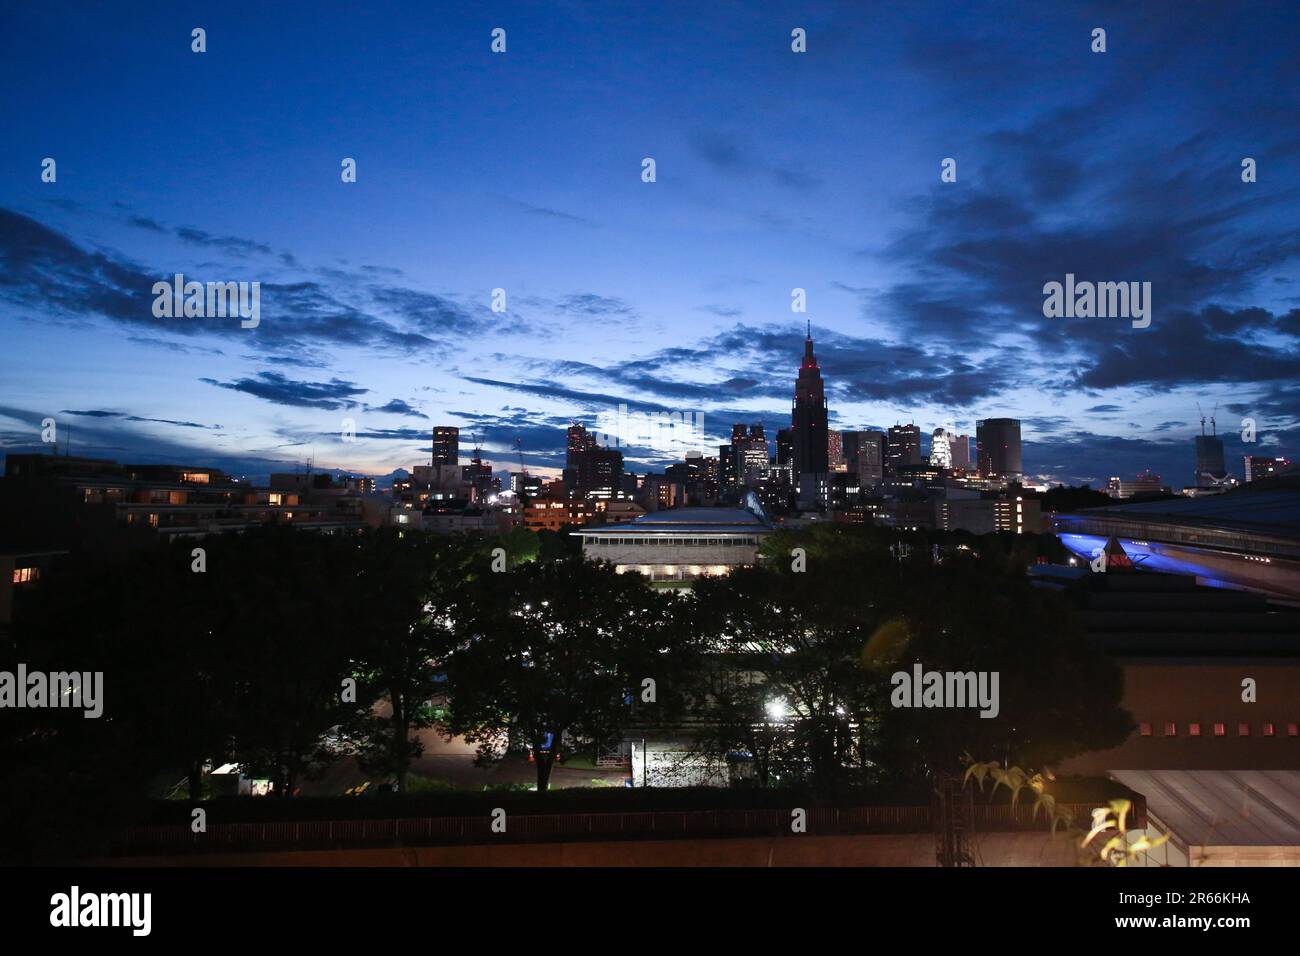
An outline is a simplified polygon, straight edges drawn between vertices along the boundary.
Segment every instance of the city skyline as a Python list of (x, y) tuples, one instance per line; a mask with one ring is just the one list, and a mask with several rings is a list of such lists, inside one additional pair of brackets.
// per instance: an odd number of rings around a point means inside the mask
[[(565, 5), (544, 12), (509, 5), (447, 21), (413, 6), (397, 27), (384, 15), (269, 11), (259, 32), (221, 11), (179, 8), (127, 29), (105, 11), (86, 11), (78, 32), (38, 9), (4, 12), (5, 35), (28, 37), (0, 65), (11, 98), (0, 110), (9, 137), (0, 159), (0, 330), (6, 343), (0, 404), (3, 451), (38, 451), (41, 419), (54, 416), (78, 453), (129, 460), (204, 462), (255, 475), (303, 464), (380, 475), (428, 460), (433, 425), (458, 425), (500, 470), (517, 469), (516, 437), (530, 469), (560, 471), (566, 425), (627, 407), (703, 413), (709, 438), (724, 442), (733, 422), (762, 422), (770, 437), (788, 424), (790, 380), (810, 320), (834, 430), (882, 428), (904, 422), (973, 434), (976, 419), (1007, 417), (1023, 421), (1026, 478), (1097, 485), (1150, 468), (1178, 486), (1190, 481), (1199, 405), (1217, 415), (1230, 472), (1239, 473), (1243, 454), (1295, 457), (1299, 244), (1287, 215), (1296, 171), (1295, 108), (1293, 12), (1281, 4), (1169, 23), (1155, 13), (1022, 11), (1009, 23), (995, 3), (916, 11), (691, 11), (669, 8), (628, 16)], [(1112, 319), (1045, 319), (1041, 287), (1070, 274), (1094, 281), (1151, 281), (1155, 318), (1146, 330)], [(153, 318), (151, 286), (179, 272), (198, 281), (261, 281), (262, 321)], [(140, 112), (194, 122), (146, 122), (131, 136), (105, 119)], [(1091, 53), (1088, 34), (1100, 22), (1126, 56)], [(40, 63), (77, 62), (77, 74), (45, 86)], [(630, 467), (658, 471), (674, 459), (631, 451)], [(808, 54), (790, 53), (791, 27), (808, 30)], [(508, 52), (491, 54), (490, 29), (508, 30)], [(190, 52), (190, 29), (207, 29), (207, 53)], [(1238, 441), (1244, 417), (1259, 423), (1256, 444)], [(1258, 182), (1242, 183), (1240, 160), (1258, 160)], [(340, 160), (356, 158), (357, 182), (340, 182)], [(957, 182), (940, 182), (941, 161), (957, 159)], [(41, 182), (43, 158), (58, 160), (57, 182)], [(656, 158), (657, 182), (642, 183), (642, 158)], [(793, 289), (807, 293), (807, 313), (791, 312)], [(355, 421), (356, 443), (340, 441), (342, 419)], [(506, 312), (491, 311), (495, 288), (506, 290)]]

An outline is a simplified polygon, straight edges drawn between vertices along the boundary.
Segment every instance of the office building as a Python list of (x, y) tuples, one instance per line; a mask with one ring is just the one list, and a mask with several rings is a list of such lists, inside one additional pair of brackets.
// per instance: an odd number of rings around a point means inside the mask
[(970, 471), (972, 464), (970, 436), (965, 434), (955, 435), (949, 434), (949, 444), (951, 459), (951, 468), (957, 470)]
[(950, 440), (950, 434), (944, 428), (940, 427), (934, 430), (932, 434), (929, 462), (931, 466), (947, 469), (952, 468), (952, 454)]
[(837, 430), (828, 430), (828, 463), (830, 471), (845, 471), (842, 444), (842, 433)]
[(1156, 495), (1169, 492), (1168, 488), (1162, 485), (1161, 475), (1153, 474), (1149, 469), (1137, 475), (1132, 481), (1115, 477), (1109, 479), (1107, 491), (1111, 498), (1123, 499), (1147, 495)]
[(1021, 423), (1018, 419), (999, 418), (977, 421), (976, 437), (979, 473), (984, 477), (1019, 478), (1022, 474), (1021, 439)]
[(433, 429), (431, 466), (436, 467), (442, 465), (457, 465), (459, 458), (459, 428), (452, 426), (438, 426)]
[(892, 474), (901, 466), (920, 465), (922, 461), (920, 446), (920, 431), (918, 426), (910, 424), (891, 426), (887, 432), (885, 468), (886, 475)]
[(1291, 467), (1289, 460), (1279, 457), (1275, 458), (1247, 455), (1244, 459), (1244, 469), (1245, 481), (1249, 482), (1279, 474), (1285, 471)]

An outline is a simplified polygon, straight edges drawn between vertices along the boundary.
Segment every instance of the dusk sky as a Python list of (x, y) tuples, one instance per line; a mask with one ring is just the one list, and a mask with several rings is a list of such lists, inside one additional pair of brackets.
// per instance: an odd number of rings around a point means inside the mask
[[(811, 322), (835, 428), (945, 425), (972, 434), (978, 417), (1022, 418), (1027, 475), (1078, 484), (1152, 468), (1177, 488), (1192, 481), (1198, 402), (1226, 434), (1229, 471), (1241, 476), (1241, 453), (1300, 454), (1300, 3), (1144, 3), (422, 3), (8, 3), (0, 13), (0, 448), (38, 451), (43, 417), (70, 428), (74, 455), (217, 466), (252, 476), (307, 463), (380, 475), (427, 461), (433, 424), (460, 425), (464, 455), (477, 432), (496, 467), (517, 469), (516, 438), (533, 470), (563, 464), (565, 426), (618, 408), (703, 413), (713, 453), (736, 421), (786, 427), (807, 318)], [(1154, 308), (1149, 329), (1116, 318), (1044, 318), (1042, 285), (1070, 273), (1085, 281), (1150, 281)], [(179, 272), (196, 281), (260, 281), (262, 318), (254, 330), (230, 318), (154, 318), (152, 285)], [(661, 468), (671, 460), (627, 448), (632, 469)], [(1258, 421), (1259, 444), (1240, 443), (1243, 416)], [(790, 310), (794, 287), (807, 289), (807, 315)], [(957, 182), (939, 181), (943, 158), (957, 159)], [(793, 28), (807, 30), (807, 54), (790, 51)], [(192, 28), (207, 30), (207, 53), (191, 52)], [(490, 52), (494, 27), (506, 29), (507, 53)], [(1107, 52), (1090, 51), (1092, 28), (1106, 29)], [(343, 158), (356, 158), (357, 182), (340, 181)], [(1242, 158), (1256, 159), (1258, 182), (1242, 182)], [(41, 182), (43, 158), (57, 160), (57, 182)], [(507, 312), (491, 312), (492, 289), (506, 289)], [(656, 160), (657, 182), (642, 182), (642, 158)], [(340, 440), (342, 419), (356, 421), (356, 443)]]

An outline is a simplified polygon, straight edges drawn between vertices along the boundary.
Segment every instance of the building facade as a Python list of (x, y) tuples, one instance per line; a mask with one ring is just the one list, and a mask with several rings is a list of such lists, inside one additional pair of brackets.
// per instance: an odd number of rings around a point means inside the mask
[(990, 477), (1017, 478), (1022, 475), (1021, 423), (1019, 419), (999, 418), (977, 421), (976, 437), (979, 473), (983, 476)]
[(763, 539), (773, 530), (760, 516), (747, 508), (680, 508), (647, 514), (615, 527), (587, 528), (572, 533), (582, 539), (584, 557), (609, 562), (621, 573), (632, 571), (640, 573), (654, 581), (687, 582), (702, 576), (724, 574), (736, 567), (756, 563)]

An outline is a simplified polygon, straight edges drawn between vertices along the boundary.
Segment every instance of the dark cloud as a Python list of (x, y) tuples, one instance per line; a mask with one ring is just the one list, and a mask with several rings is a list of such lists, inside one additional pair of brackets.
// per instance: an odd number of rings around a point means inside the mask
[[(101, 317), (166, 336), (218, 335), (224, 337), (241, 336), (274, 353), (290, 356), (313, 348), (357, 347), (407, 355), (426, 353), (438, 347), (434, 335), (453, 337), (468, 334), (483, 325), (448, 299), (412, 290), (385, 286), (360, 288), (355, 275), (345, 273), (330, 282), (304, 281), (288, 283), (260, 282), (260, 325), (250, 330), (229, 319), (161, 319), (153, 317), (153, 284), (171, 280), (175, 268), (148, 269), (114, 253), (85, 250), (57, 231), (16, 212), (0, 208), (0, 299), (25, 308), (35, 314), (56, 314), (86, 318)], [(352, 301), (358, 296), (391, 313), (391, 320)], [(236, 276), (218, 276), (223, 281), (255, 281), (255, 275)], [(220, 246), (219, 237), (207, 237)]]
[(568, 295), (554, 304), (556, 312), (589, 316), (630, 316), (635, 313), (630, 305), (621, 299), (588, 293)]
[(202, 382), (215, 386), (245, 393), (273, 403), (288, 406), (318, 408), (330, 410), (358, 407), (357, 397), (370, 391), (353, 383), (335, 378), (325, 383), (290, 380), (279, 372), (262, 371), (254, 378), (245, 377), (229, 382), (222, 382), (209, 378), (201, 378)]
[(368, 407), (368, 411), (378, 412), (401, 415), (420, 418), (427, 418), (424, 414), (404, 401), (399, 399), (393, 399), (383, 406), (372, 407)]
[(723, 318), (739, 318), (743, 313), (742, 309), (735, 307), (730, 307), (710, 304), (698, 307), (703, 311), (706, 311)]
[(64, 409), (59, 413), (75, 416), (97, 418), (116, 418), (126, 421), (145, 423), (153, 423), (168, 424), (183, 427), (202, 429), (212, 428), (217, 430), (221, 426), (208, 426), (193, 422), (135, 416), (120, 412), (104, 410), (76, 410)]
[(156, 221), (150, 218), (141, 216), (132, 216), (127, 220), (134, 226), (151, 231), (158, 232), (167, 232), (166, 228)]
[(717, 129), (697, 129), (690, 134), (688, 141), (694, 153), (717, 171), (738, 178), (761, 176), (789, 189), (805, 190), (821, 186), (821, 179), (799, 165), (775, 163), (767, 159), (767, 150), (751, 145), (739, 134)]
[(205, 231), (189, 227), (179, 227), (174, 230), (176, 236), (189, 243), (216, 249), (238, 256), (245, 256), (250, 254), (273, 255), (275, 251), (265, 244), (238, 237), (213, 235)]
[(595, 227), (599, 224), (588, 218), (545, 206), (540, 206), (521, 200), (505, 197), (501, 197), (504, 202), (528, 215), (591, 227)]

